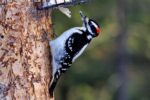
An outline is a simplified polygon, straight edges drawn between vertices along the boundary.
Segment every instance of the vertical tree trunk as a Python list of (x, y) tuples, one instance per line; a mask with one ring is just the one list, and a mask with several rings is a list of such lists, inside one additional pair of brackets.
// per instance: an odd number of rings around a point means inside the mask
[(49, 100), (50, 98), (48, 91), (48, 86), (50, 82), (51, 71), (50, 62), (51, 57), (50, 56), (49, 51), (48, 38), (50, 39), (51, 38), (50, 33), (51, 35), (51, 20), (50, 11), (37, 11), (32, 1), (35, 1), (33, 0), (6, 0), (0, 0), (0, 100)]
[(127, 94), (127, 85), (128, 81), (127, 76), (127, 68), (128, 64), (127, 60), (128, 56), (126, 55), (128, 55), (127, 50), (127, 0), (117, 0), (117, 11), (118, 27), (118, 36), (116, 40), (117, 48), (116, 46), (117, 50), (117, 56), (116, 61), (117, 71), (120, 83), (120, 85), (118, 89), (116, 94), (116, 98), (113, 100), (126, 100), (128, 99)]

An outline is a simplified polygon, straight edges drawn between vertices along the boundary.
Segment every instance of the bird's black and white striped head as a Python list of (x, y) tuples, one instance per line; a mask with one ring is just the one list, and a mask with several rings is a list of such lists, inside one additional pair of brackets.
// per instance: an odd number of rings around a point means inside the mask
[(81, 18), (83, 22), (83, 26), (87, 29), (85, 30), (89, 32), (87, 33), (90, 33), (93, 37), (97, 37), (101, 31), (101, 29), (99, 25), (97, 25), (99, 24), (95, 22), (97, 21), (95, 21), (91, 19), (90, 19), (81, 12), (83, 11), (80, 11)]

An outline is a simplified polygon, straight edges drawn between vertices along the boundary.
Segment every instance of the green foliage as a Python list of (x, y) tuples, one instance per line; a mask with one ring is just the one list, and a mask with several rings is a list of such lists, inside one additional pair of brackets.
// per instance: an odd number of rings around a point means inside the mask
[[(68, 29), (69, 28), (77, 26), (81, 26), (82, 24), (80, 19), (79, 10), (82, 10), (86, 15), (95, 20), (99, 23), (102, 28), (102, 32), (99, 37), (92, 41), (92, 42), (88, 48), (84, 53), (73, 65), (67, 73), (65, 73), (59, 82), (56, 93), (57, 93), (56, 100), (113, 100), (114, 97), (120, 83), (118, 79), (116, 66), (115, 62), (116, 50), (119, 48), (116, 48), (116, 40), (118, 33), (117, 13), (117, 4), (115, 0), (94, 0), (94, 1), (84, 5), (75, 6), (70, 8), (72, 12), (72, 17), (73, 18), (69, 19), (58, 11), (55, 11), (53, 15), (53, 20), (54, 24), (55, 32), (59, 34)], [(128, 76), (128, 87), (127, 92), (130, 100), (150, 100), (150, 42), (150, 38), (149, 40), (150, 34), (150, 0), (128, 0), (127, 17), (127, 25), (128, 37), (126, 38), (127, 42), (128, 60), (127, 72)]]

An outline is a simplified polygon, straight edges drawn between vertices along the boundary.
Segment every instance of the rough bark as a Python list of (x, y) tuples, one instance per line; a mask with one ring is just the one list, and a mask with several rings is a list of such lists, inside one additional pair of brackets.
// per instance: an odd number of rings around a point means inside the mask
[(49, 100), (50, 98), (48, 91), (48, 86), (50, 82), (51, 71), (50, 62), (51, 56), (50, 58), (48, 40), (52, 37), (50, 36), (51, 32), (51, 14), (50, 16), (51, 11), (37, 11), (32, 1), (35, 1), (33, 0), (6, 0), (0, 0), (0, 100)]

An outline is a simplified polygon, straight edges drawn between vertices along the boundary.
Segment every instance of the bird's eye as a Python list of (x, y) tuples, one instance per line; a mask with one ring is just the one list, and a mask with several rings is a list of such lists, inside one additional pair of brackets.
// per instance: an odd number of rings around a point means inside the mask
[(89, 24), (91, 29), (93, 33), (97, 33), (97, 29), (93, 24)]

